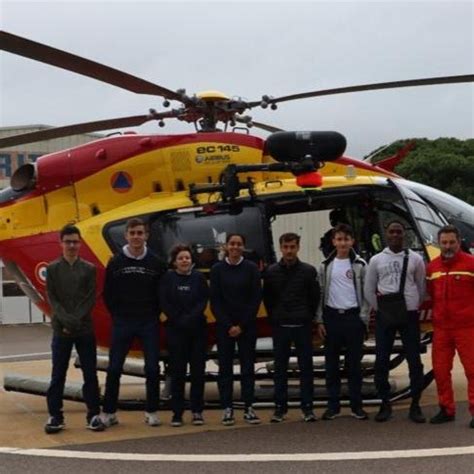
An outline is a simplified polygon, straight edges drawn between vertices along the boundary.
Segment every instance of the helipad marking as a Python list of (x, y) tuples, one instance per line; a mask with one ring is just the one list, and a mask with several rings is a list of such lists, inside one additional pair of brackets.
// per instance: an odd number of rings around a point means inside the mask
[(335, 461), (412, 458), (435, 457), (474, 454), (474, 446), (444, 448), (379, 451), (347, 452), (308, 453), (262, 454), (145, 454), (114, 452), (98, 452), (45, 449), (28, 449), (0, 447), (0, 454), (11, 454), (15, 455), (57, 458), (65, 458), (93, 460), (135, 461), (150, 462), (204, 462), (208, 463), (219, 462), (235, 463), (240, 462), (268, 462)]

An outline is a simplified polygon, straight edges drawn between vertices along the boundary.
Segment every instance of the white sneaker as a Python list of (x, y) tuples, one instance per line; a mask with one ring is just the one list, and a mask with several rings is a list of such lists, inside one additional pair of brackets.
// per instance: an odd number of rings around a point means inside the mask
[(102, 423), (107, 427), (111, 427), (111, 426), (119, 424), (119, 421), (115, 413), (107, 413), (103, 412), (100, 416)]
[(158, 417), (157, 412), (145, 412), (145, 423), (153, 427), (160, 426), (161, 424), (161, 422), (159, 418)]

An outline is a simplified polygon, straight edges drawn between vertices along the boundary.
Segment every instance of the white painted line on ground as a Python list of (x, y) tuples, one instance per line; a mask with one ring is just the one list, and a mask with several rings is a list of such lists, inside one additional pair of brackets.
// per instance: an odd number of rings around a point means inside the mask
[(204, 462), (208, 463), (219, 462), (276, 462), (331, 461), (367, 460), (436, 457), (474, 454), (474, 446), (465, 446), (463, 447), (456, 447), (425, 449), (371, 451), (353, 452), (300, 453), (272, 454), (259, 453), (251, 454), (146, 454), (115, 452), (98, 452), (45, 449), (28, 449), (0, 447), (0, 454), (7, 454), (53, 458), (65, 458), (97, 461), (102, 460), (127, 461), (158, 462)]
[(35, 353), (21, 354), (4, 356), (0, 356), (0, 361), (3, 360), (8, 360), (22, 358), (26, 358), (42, 356), (51, 355), (51, 352), (37, 352), (39, 353)]

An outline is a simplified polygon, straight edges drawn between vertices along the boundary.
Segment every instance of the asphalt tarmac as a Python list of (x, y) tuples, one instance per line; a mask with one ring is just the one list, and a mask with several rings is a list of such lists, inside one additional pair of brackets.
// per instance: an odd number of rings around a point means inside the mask
[[(223, 427), (220, 423), (220, 410), (205, 411), (206, 423), (203, 427), (194, 427), (188, 423), (180, 428), (169, 427), (170, 412), (161, 412), (163, 426), (156, 428), (145, 426), (141, 412), (119, 412), (120, 424), (102, 433), (88, 432), (84, 426), (84, 407), (80, 403), (66, 402), (67, 429), (58, 435), (48, 436), (43, 433), (43, 424), (47, 416), (45, 402), (42, 397), (0, 390), (0, 474), (49, 472), (74, 473), (127, 473), (134, 472), (199, 473), (254, 472), (259, 474), (284, 472), (295, 473), (405, 473), (410, 472), (471, 474), (474, 470), (474, 430), (467, 427), (470, 420), (466, 400), (466, 385), (462, 369), (457, 363), (453, 372), (459, 411), (455, 421), (444, 425), (414, 424), (407, 417), (407, 401), (395, 404), (394, 416), (389, 422), (360, 421), (350, 417), (347, 409), (343, 409), (343, 416), (332, 421), (302, 422), (298, 408), (292, 409), (286, 421), (280, 424), (270, 424), (271, 409), (258, 409), (263, 423), (257, 426), (245, 425), (240, 411), (236, 411), (236, 427)], [(10, 372), (48, 376), (50, 371), (49, 348), (50, 329), (45, 326), (0, 327), (0, 375)], [(429, 417), (437, 411), (435, 387), (433, 383), (425, 392), (422, 401), (424, 413)], [(124, 393), (141, 393), (144, 381), (131, 377), (123, 377)], [(80, 372), (71, 366), (68, 379), (80, 381)], [(372, 419), (377, 407), (367, 407)], [(425, 356), (425, 366), (429, 365), (429, 356)], [(322, 407), (315, 410), (321, 416)], [(99, 377), (103, 385), (103, 373)]]

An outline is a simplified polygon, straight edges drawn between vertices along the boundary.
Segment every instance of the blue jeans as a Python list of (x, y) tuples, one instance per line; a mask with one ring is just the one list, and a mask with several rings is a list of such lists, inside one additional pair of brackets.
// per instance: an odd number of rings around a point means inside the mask
[(87, 408), (87, 420), (100, 413), (100, 393), (97, 376), (96, 369), (97, 358), (96, 353), (96, 342), (93, 334), (83, 336), (71, 337), (53, 336), (51, 345), (52, 353), (52, 372), (50, 385), (47, 392), (47, 402), (49, 414), (60, 420), (63, 420), (63, 396), (66, 376), (73, 347), (75, 347), (80, 359), (84, 382), (82, 389), (83, 395)]
[(409, 311), (409, 318), (408, 323), (397, 327), (387, 327), (381, 322), (378, 312), (376, 316), (376, 351), (375, 372), (374, 379), (378, 394), (382, 401), (388, 401), (390, 398), (390, 385), (388, 380), (390, 359), (396, 333), (398, 331), (403, 344), (404, 349), (409, 370), (410, 386), (412, 394), (412, 398), (416, 403), (419, 399), (423, 388), (423, 366), (421, 362), (420, 349), (419, 311)]
[(103, 408), (105, 413), (115, 413), (117, 409), (117, 404), (119, 395), (120, 381), (124, 363), (134, 338), (138, 338), (142, 344), (145, 363), (146, 391), (146, 412), (156, 412), (159, 406), (159, 324), (158, 319), (147, 320), (131, 319), (115, 319), (113, 322), (111, 344), (109, 354), (109, 365), (107, 373), (105, 394)]
[(232, 407), (233, 395), (233, 363), (236, 344), (238, 348), (238, 356), (240, 364), (241, 386), (241, 397), (247, 407), (254, 403), (255, 379), (255, 372), (256, 324), (249, 324), (237, 338), (233, 338), (229, 336), (226, 329), (218, 326), (217, 329), (217, 342), (219, 369), (218, 386), (222, 408), (228, 408)]
[(273, 345), (275, 362), (274, 371), (274, 383), (275, 387), (274, 398), (276, 406), (285, 410), (287, 409), (288, 399), (288, 364), (290, 356), (292, 343), (294, 344), (297, 357), (300, 376), (301, 407), (303, 410), (312, 409), (313, 403), (313, 369), (312, 356), (313, 352), (312, 343), (312, 323), (307, 323), (300, 327), (284, 327), (277, 325), (273, 326)]
[(204, 403), (205, 370), (207, 351), (207, 326), (202, 326), (192, 329), (185, 329), (168, 326), (166, 330), (171, 376), (171, 407), (174, 414), (181, 416), (184, 410), (184, 397), (187, 366), (189, 362), (190, 369), (190, 378), (191, 382), (190, 393), (190, 408), (193, 413), (199, 413), (203, 411)]
[(327, 406), (337, 412), (340, 408), (340, 391), (341, 387), (340, 360), (342, 349), (346, 348), (346, 363), (348, 371), (348, 385), (351, 409), (356, 410), (362, 407), (362, 398), (361, 394), (362, 380), (361, 360), (363, 353), (363, 344), (365, 333), (365, 326), (360, 317), (359, 309), (350, 310), (343, 314), (339, 314), (337, 310), (325, 306), (323, 313), (324, 324), (327, 334), (324, 342), (325, 354), (326, 384), (329, 399)]

